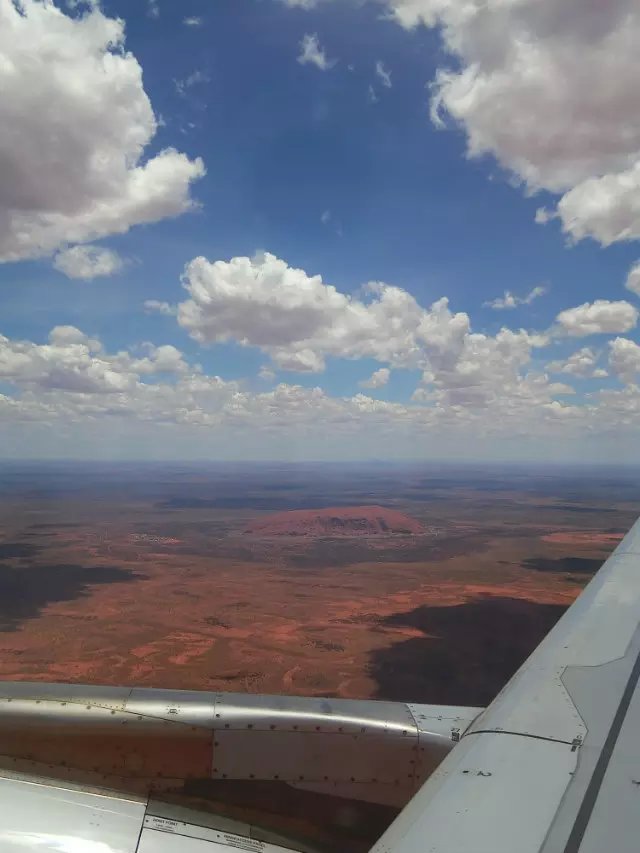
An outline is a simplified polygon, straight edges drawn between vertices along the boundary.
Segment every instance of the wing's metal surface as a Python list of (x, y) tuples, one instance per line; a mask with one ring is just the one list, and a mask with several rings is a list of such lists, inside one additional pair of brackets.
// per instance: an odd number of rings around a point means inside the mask
[(482, 709), (451, 707), (407, 705), (401, 703), (143, 689), (97, 688), (76, 685), (0, 682), (0, 767), (30, 772), (46, 772), (59, 778), (139, 793), (172, 787), (191, 779), (248, 780), (277, 780), (372, 802), (403, 805), (453, 746), (453, 730), (465, 729)]
[(640, 719), (640, 524), (639, 520), (571, 608), (491, 704), (466, 731), (461, 740), (374, 847), (372, 853), (469, 853), (604, 853), (636, 853), (640, 848), (640, 749), (637, 742)]
[[(221, 785), (242, 780), (290, 785), (361, 802), (404, 805), (482, 709), (367, 701), (101, 687), (0, 681), (0, 779), (8, 795), (0, 798), (0, 811), (10, 802), (16, 821), (4, 825), (11, 838), (15, 848), (100, 853), (147, 851), (195, 850), (243, 846), (223, 837), (225, 832), (246, 839), (243, 849), (276, 851), (283, 843), (252, 827), (232, 828), (206, 808), (209, 794), (214, 802)], [(91, 794), (110, 803), (97, 822), (82, 798)], [(37, 809), (43, 824), (30, 825), (25, 816), (31, 808)], [(66, 823), (77, 828), (66, 838), (59, 833)], [(190, 811), (177, 814), (181, 802)], [(72, 846), (81, 837), (86, 846)], [(308, 850), (296, 841), (294, 850)], [(87, 823), (94, 829), (83, 837)]]

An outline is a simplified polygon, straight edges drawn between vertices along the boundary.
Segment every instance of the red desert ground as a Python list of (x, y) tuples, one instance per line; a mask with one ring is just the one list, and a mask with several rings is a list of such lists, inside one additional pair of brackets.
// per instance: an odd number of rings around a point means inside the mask
[(281, 464), (60, 463), (0, 466), (0, 679), (49, 680), (417, 701), (480, 705), (489, 701), (583, 587), (640, 512), (640, 480), (633, 471), (409, 465)]

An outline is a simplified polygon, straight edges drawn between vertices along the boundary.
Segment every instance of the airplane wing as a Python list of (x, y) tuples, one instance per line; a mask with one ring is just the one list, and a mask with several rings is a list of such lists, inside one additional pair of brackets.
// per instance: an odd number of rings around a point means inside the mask
[(468, 728), (457, 745), (375, 845), (370, 853), (585, 853), (636, 853), (640, 848), (640, 580), (640, 519), (580, 596), (486, 710)]
[[(63, 851), (67, 853), (132, 853), (242, 849), (275, 853), (280, 850), (313, 851), (329, 849), (326, 838), (306, 837), (292, 790), (318, 793), (334, 802), (370, 803), (398, 807), (404, 805), (453, 746), (481, 709), (382, 702), (0, 681), (0, 851)], [(285, 834), (220, 813), (225, 788), (237, 783), (270, 785), (266, 798), (280, 797), (292, 820)], [(326, 819), (332, 818), (329, 804)]]
[(291, 792), (312, 791), (348, 802), (366, 802), (398, 807), (409, 801), (370, 853), (636, 853), (640, 847), (640, 754), (637, 737), (640, 719), (640, 520), (576, 601), (487, 709), (451, 707), (384, 702), (0, 682), (0, 851), (60, 851), (64, 853), (198, 853), (236, 849), (270, 852), (337, 849), (294, 828), (284, 834), (219, 812), (220, 786), (236, 783), (283, 785), (293, 819), (298, 817)]

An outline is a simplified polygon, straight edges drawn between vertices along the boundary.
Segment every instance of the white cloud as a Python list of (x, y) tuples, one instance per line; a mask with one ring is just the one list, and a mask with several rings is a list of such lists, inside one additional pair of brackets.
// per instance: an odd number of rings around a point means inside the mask
[(530, 371), (532, 349), (548, 345), (549, 336), (503, 329), (495, 336), (473, 333), (468, 314), (452, 312), (445, 297), (424, 309), (405, 290), (382, 283), (369, 283), (362, 299), (347, 295), (300, 269), (294, 269), (273, 255), (267, 254), (251, 258), (234, 258), (228, 262), (196, 258), (186, 266), (182, 281), (190, 298), (178, 306), (178, 323), (202, 344), (233, 340), (244, 346), (254, 346), (267, 353), (278, 368), (298, 372), (322, 372), (327, 357), (356, 359), (373, 358), (385, 365), (378, 373), (380, 380), (390, 368), (417, 368), (423, 371), (423, 387), (414, 399), (429, 403), (441, 418), (463, 418), (493, 406), (509, 418), (524, 405), (547, 405), (560, 386), (550, 384), (546, 375)]
[(177, 316), (177, 306), (171, 304), (165, 301), (151, 300), (145, 300), (144, 305), (145, 313), (158, 313), (167, 316)]
[(541, 207), (536, 210), (534, 218), (535, 223), (538, 224), (544, 225), (553, 220), (559, 217), (555, 211), (551, 211), (543, 207)]
[(211, 343), (234, 339), (242, 345), (259, 347), (270, 355), (276, 364), (287, 370), (318, 371), (324, 369), (324, 358), (328, 355), (350, 358), (368, 356), (395, 363), (404, 363), (418, 357), (417, 329), (424, 312), (409, 294), (398, 288), (379, 283), (368, 285), (371, 302), (364, 302), (341, 293), (334, 286), (324, 284), (320, 275), (310, 276), (303, 270), (290, 267), (283, 261), (268, 253), (253, 258), (237, 257), (228, 262), (222, 261), (210, 262), (200, 256), (185, 266), (183, 282), (190, 298), (178, 306), (178, 322), (200, 343)]
[(373, 104), (378, 103), (379, 99), (373, 86), (369, 84), (367, 92), (367, 99), (368, 103)]
[(609, 174), (585, 180), (564, 195), (558, 205), (558, 213), (563, 223), (564, 228), (576, 241), (590, 236), (606, 247), (615, 242), (640, 239), (640, 161), (629, 169), (613, 174)]
[(89, 337), (74, 326), (59, 326), (51, 330), (48, 343), (40, 345), (29, 341), (14, 341), (0, 335), (0, 378), (32, 390), (50, 391), (57, 390), (72, 393), (97, 394), (130, 391), (135, 388), (141, 375), (152, 375), (160, 373), (184, 373), (189, 369), (180, 352), (171, 345), (157, 346), (147, 343), (143, 348), (146, 354), (140, 358), (124, 351), (109, 355), (105, 353), (100, 342)]
[[(243, 383), (207, 375), (198, 367), (190, 367), (175, 346), (146, 344), (131, 350), (109, 353), (101, 343), (73, 326), (54, 327), (46, 344), (0, 338), (0, 376), (7, 391), (0, 395), (0, 433), (4, 446), (34, 448), (49, 455), (67, 435), (66, 456), (94, 452), (98, 443), (106, 455), (120, 455), (131, 439), (144, 455), (249, 457), (258, 450), (271, 458), (291, 458), (291, 454), (362, 459), (368, 455), (479, 455), (479, 447), (492, 447), (495, 455), (532, 448), (548, 459), (550, 451), (560, 458), (586, 436), (635, 439), (640, 408), (640, 390), (634, 383), (619, 391), (602, 390), (573, 406), (563, 399), (574, 392), (570, 385), (548, 381), (546, 375), (531, 369), (531, 350), (545, 343), (542, 337), (503, 328), (495, 337), (470, 332), (467, 315), (453, 314), (443, 299), (429, 309), (423, 309), (414, 337), (423, 343), (424, 381), (409, 404), (390, 403), (359, 393), (349, 397), (332, 397), (321, 388), (280, 383), (262, 392), (248, 390)], [(640, 365), (640, 346), (620, 339), (610, 346), (617, 373), (632, 383)], [(271, 383), (275, 377), (269, 365), (264, 365), (258, 376)]]
[(584, 347), (574, 353), (565, 360), (561, 360), (552, 362), (547, 365), (547, 370), (553, 373), (563, 373), (581, 378), (602, 378), (608, 376), (607, 371), (597, 367), (597, 363), (600, 355), (588, 347)]
[(271, 348), (270, 353), (273, 363), (280, 369), (285, 371), (305, 373), (319, 373), (325, 370), (325, 362), (323, 354), (309, 347), (305, 347), (293, 349), (284, 347), (280, 348)]
[(556, 321), (562, 331), (570, 336), (581, 337), (593, 334), (612, 333), (624, 333), (635, 327), (638, 319), (638, 310), (627, 301), (612, 301), (599, 299), (591, 303), (585, 303), (579, 306), (560, 312), (556, 317)]
[(19, 7), (10, 0), (0, 0), (0, 89), (5, 93), (0, 100), (0, 163), (0, 260), (16, 260), (50, 254), (65, 244), (85, 242), (129, 230), (132, 226), (178, 215), (192, 208), (190, 183), (204, 174), (203, 162), (168, 148), (145, 160), (144, 153), (155, 134), (158, 123), (142, 84), (142, 69), (133, 55), (124, 50), (124, 22), (107, 17), (95, 6), (79, 17), (69, 17), (51, 3), (22, 0)]
[(62, 250), (56, 254), (53, 260), (53, 266), (70, 278), (89, 280), (98, 277), (113, 275), (121, 271), (124, 265), (122, 258), (113, 250), (91, 245), (84, 245)]
[(496, 310), (513, 309), (520, 305), (530, 305), (533, 301), (547, 292), (547, 288), (543, 286), (535, 286), (529, 293), (522, 297), (519, 297), (506, 290), (503, 297), (496, 298), (483, 304)]
[(203, 20), (201, 17), (193, 16), (183, 18), (183, 25), (190, 27), (199, 27), (203, 24)]
[[(592, 422), (594, 427), (599, 428), (603, 431), (605, 440), (609, 440), (616, 444), (622, 444), (623, 454), (623, 460), (627, 465), (630, 460), (630, 450), (637, 442), (637, 425), (640, 414), (640, 389), (637, 384), (631, 382), (621, 389), (604, 389), (594, 395), (597, 405), (593, 410)], [(601, 446), (606, 446), (602, 441)]]
[(517, 412), (520, 416), (523, 405), (542, 405), (552, 401), (555, 391), (545, 375), (527, 371), (532, 348), (546, 345), (546, 339), (521, 331), (515, 332), (504, 328), (494, 337), (467, 331), (459, 320), (454, 334), (442, 340), (436, 351), (427, 344), (428, 366), (423, 375), (423, 384), (432, 388), (424, 392), (423, 401), (430, 401), (447, 412), (466, 418), (474, 412), (493, 410), (495, 417), (512, 418)]
[[(319, 388), (305, 388), (295, 385), (279, 384), (269, 392), (255, 393), (244, 390), (239, 383), (205, 375), (198, 369), (189, 367), (174, 346), (144, 344), (141, 358), (127, 351), (107, 353), (100, 343), (72, 326), (53, 328), (47, 344), (12, 340), (0, 335), (0, 378), (17, 389), (16, 396), (0, 395), (0, 419), (5, 429), (8, 422), (64, 420), (88, 425), (94, 442), (102, 419), (113, 424), (113, 418), (159, 424), (178, 424), (192, 428), (231, 429), (234, 437), (243, 426), (254, 432), (313, 430), (320, 435), (329, 428), (356, 432), (361, 423), (374, 425), (410, 417), (406, 407), (373, 400), (361, 394), (351, 398), (332, 398)], [(260, 372), (260, 378), (271, 381), (275, 376), (266, 365)], [(170, 382), (162, 377), (167, 372), (175, 376)]]
[(390, 71), (384, 67), (383, 61), (377, 61), (375, 65), (375, 72), (385, 88), (392, 88), (392, 84)]
[[(531, 190), (545, 189), (562, 195), (557, 211), (565, 231), (575, 239), (592, 237), (605, 245), (615, 241), (640, 238), (640, 88), (636, 83), (640, 76), (640, 5), (634, 0), (612, 0), (586, 3), (582, 0), (512, 0), (488, 3), (483, 0), (383, 0), (403, 27), (440, 26), (445, 45), (455, 59), (455, 67), (438, 69), (433, 86), (432, 115), (442, 125), (447, 116), (463, 127), (467, 135), (469, 157), (492, 154)], [(540, 212), (538, 222), (551, 217), (552, 212)]]
[(188, 263), (183, 274), (183, 283), (191, 298), (179, 305), (179, 322), (199, 342), (217, 342), (235, 339), (241, 343), (267, 347), (280, 346), (312, 338), (321, 329), (328, 328), (337, 316), (347, 308), (349, 299), (333, 287), (324, 285), (320, 276), (309, 276), (302, 270), (289, 267), (285, 262), (268, 253), (253, 258), (237, 257), (228, 262), (218, 261), (211, 263), (201, 256)]
[(331, 218), (331, 212), (328, 210), (324, 210), (320, 218), (322, 225), (326, 225), (330, 222)]
[[(389, 403), (359, 393), (351, 397), (332, 397), (320, 388), (281, 383), (266, 392), (250, 392), (237, 383), (191, 369), (174, 347), (146, 345), (144, 357), (137, 358), (129, 352), (109, 353), (77, 329), (67, 327), (52, 331), (48, 345), (0, 338), (0, 374), (15, 390), (15, 394), (0, 395), (0, 428), (2, 435), (23, 436), (29, 424), (45, 423), (51, 442), (61, 437), (60, 423), (72, 429), (74, 452), (81, 440), (95, 451), (96, 442), (114, 442), (119, 449), (124, 435), (139, 435), (144, 447), (156, 446), (161, 439), (174, 455), (192, 449), (199, 434), (205, 437), (210, 454), (213, 441), (218, 447), (240, 449), (244, 435), (248, 441), (245, 448), (265, 447), (275, 439), (289, 456), (292, 446), (306, 448), (307, 453), (324, 444), (335, 459), (336, 449), (351, 438), (361, 455), (369, 447), (393, 453), (393, 448), (414, 449), (423, 441), (429, 448), (439, 436), (469, 442), (469, 429), (478, 443), (480, 434), (511, 435), (515, 430), (530, 431), (533, 425), (544, 434), (559, 421), (572, 420), (572, 409), (554, 400), (542, 382), (528, 384), (528, 392), (511, 401), (492, 399), (492, 409), (476, 410), (474, 402), (447, 406), (443, 398), (424, 405)], [(564, 386), (556, 386), (557, 393), (566, 393)], [(272, 380), (267, 368), (262, 378)], [(171, 380), (162, 374), (172, 370)], [(10, 432), (14, 424), (20, 432)]]
[(638, 373), (640, 373), (640, 346), (634, 342), (628, 339), (618, 337), (609, 342), (609, 364), (611, 371), (625, 383), (631, 383), (637, 380)]
[(520, 303), (519, 299), (510, 292), (505, 290), (503, 297), (498, 297), (493, 300), (482, 303), (486, 307), (490, 307), (496, 310), (499, 310), (516, 308)]
[(141, 375), (163, 373), (186, 373), (189, 368), (180, 351), (172, 345), (163, 345), (157, 346), (147, 341), (142, 347), (146, 354), (143, 358), (137, 359), (133, 358), (129, 364), (130, 368), (135, 372)]
[(147, 0), (147, 12), (148, 16), (155, 19), (159, 18), (160, 12), (158, 2), (158, 0)]
[(390, 370), (387, 368), (380, 368), (372, 373), (372, 375), (366, 380), (364, 380), (359, 383), (361, 387), (374, 389), (382, 387), (388, 383), (390, 376)]
[(320, 70), (324, 71), (328, 70), (335, 65), (335, 60), (328, 60), (324, 51), (320, 46), (317, 34), (305, 34), (302, 39), (299, 45), (301, 52), (297, 59), (298, 62), (303, 65), (308, 64), (312, 64)]
[(640, 295), (640, 261), (636, 261), (631, 267), (628, 272), (625, 284), (626, 288), (635, 294)]

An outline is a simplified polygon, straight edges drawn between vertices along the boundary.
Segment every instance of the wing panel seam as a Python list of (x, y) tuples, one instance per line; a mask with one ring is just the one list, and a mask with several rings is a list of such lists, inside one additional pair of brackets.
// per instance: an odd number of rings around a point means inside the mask
[(463, 738), (479, 734), (485, 734), (506, 735), (529, 738), (539, 740), (563, 744), (569, 746), (573, 746), (573, 741), (525, 732), (513, 731), (498, 729), (477, 729), (464, 734)]

